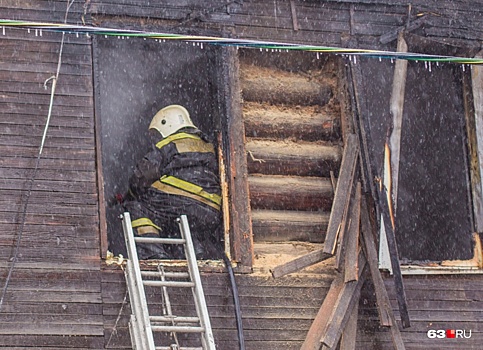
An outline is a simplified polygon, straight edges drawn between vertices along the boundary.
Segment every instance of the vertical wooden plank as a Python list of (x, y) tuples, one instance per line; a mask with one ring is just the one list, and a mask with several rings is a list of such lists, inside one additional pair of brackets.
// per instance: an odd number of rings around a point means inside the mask
[(106, 211), (106, 201), (104, 187), (104, 180), (102, 164), (102, 151), (101, 132), (100, 109), (99, 100), (100, 102), (100, 95), (99, 78), (97, 56), (92, 53), (97, 52), (97, 42), (94, 38), (92, 41), (92, 48), (91, 53), (93, 61), (94, 106), (95, 139), (96, 155), (97, 181), (97, 186), (99, 201), (99, 221), (101, 249), (101, 256), (104, 260), (107, 255), (108, 245)]
[(356, 165), (358, 157), (359, 147), (356, 134), (349, 134), (346, 143), (344, 150), (340, 172), (329, 221), (324, 247), (324, 252), (330, 254), (334, 254), (338, 235), (341, 229), (344, 213), (350, 199), (350, 192), (352, 187)]
[(226, 178), (226, 171), (224, 159), (222, 146), (223, 142), (222, 134), (220, 131), (217, 136), (218, 138), (218, 155), (219, 165), (220, 181), (222, 197), (223, 226), (223, 234), (225, 246), (224, 248), (227, 255), (229, 259), (231, 259), (230, 240), (229, 232), (230, 230), (230, 220), (229, 203), (228, 184)]
[[(397, 206), (398, 175), (399, 171), (400, 148), (403, 114), (404, 100), (408, 60), (396, 60), (390, 106), (390, 111), (393, 118), (393, 127), (390, 139), (391, 156), (392, 180), (392, 196), (394, 203), (395, 210)], [(400, 32), (398, 37), (397, 52), (407, 52), (408, 47), (403, 37), (403, 32)]]
[(292, 20), (293, 28), (294, 31), (298, 31), (299, 29), (297, 16), (296, 11), (296, 6), (294, 0), (290, 0), (290, 4)]
[(253, 239), (249, 198), (248, 177), (246, 158), (244, 123), (242, 117), (240, 88), (239, 77), (239, 65), (236, 48), (231, 47), (226, 47), (222, 49), (221, 60), (221, 67), (222, 75), (225, 79), (222, 85), (226, 117), (225, 124), (224, 144), (226, 145), (225, 155), (226, 159), (229, 191), (230, 195), (230, 219), (232, 231), (230, 238), (232, 245), (232, 259), (238, 262), (242, 266), (251, 268), (253, 264)]
[[(476, 231), (483, 232), (483, 177), (482, 179), (483, 171), (483, 67), (482, 67), (476, 65), (471, 68), (472, 91), (474, 110), (474, 120), (476, 135), (476, 150), (477, 158), (475, 157), (475, 168), (472, 174), (475, 179), (473, 192), (474, 194), (474, 207)], [(483, 57), (483, 51), (480, 51), (475, 57)]]

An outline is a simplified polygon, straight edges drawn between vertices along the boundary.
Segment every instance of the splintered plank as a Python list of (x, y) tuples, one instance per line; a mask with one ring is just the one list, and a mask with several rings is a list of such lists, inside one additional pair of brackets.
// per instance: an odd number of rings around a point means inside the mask
[[(381, 211), (390, 255), (391, 265), (394, 277), (394, 282), (396, 289), (396, 294), (403, 328), (407, 328), (410, 327), (410, 322), (406, 297), (399, 259), (398, 249), (394, 230), (395, 226), (391, 195), (391, 183), (389, 180), (388, 188), (384, 185), (377, 186), (380, 209)], [(385, 163), (388, 167), (387, 172), (391, 175), (390, 160), (390, 149), (387, 143), (385, 145)]]
[(350, 197), (359, 150), (359, 146), (357, 141), (357, 137), (354, 133), (347, 136), (347, 141), (344, 150), (341, 167), (331, 213), (327, 230), (327, 234), (324, 249), (324, 253), (334, 254), (336, 246), (338, 233), (343, 222), (344, 213), (350, 201)]
[(356, 192), (353, 205), (352, 206), (348, 232), (347, 233), (347, 242), (344, 260), (345, 268), (344, 267), (345, 282), (353, 281), (358, 279), (358, 269), (359, 239), (360, 219), (361, 197), (361, 185), (359, 181), (356, 186)]
[(325, 298), (323, 303), (316, 316), (308, 332), (300, 350), (319, 350), (321, 345), (320, 340), (322, 336), (324, 331), (327, 327), (329, 322), (329, 318), (327, 316), (331, 314), (331, 312), (339, 297), (339, 295), (344, 285), (343, 279), (343, 275), (338, 275), (333, 281), (328, 293)]
[(320, 343), (323, 344), (322, 349), (335, 349), (348, 322), (354, 308), (359, 299), (361, 289), (365, 279), (363, 274), (366, 266), (366, 260), (363, 255), (359, 255), (359, 267), (360, 265), (359, 275), (357, 281), (353, 281), (345, 283), (344, 284), (337, 301), (333, 306), (332, 312), (327, 321), (327, 326), (320, 339)]

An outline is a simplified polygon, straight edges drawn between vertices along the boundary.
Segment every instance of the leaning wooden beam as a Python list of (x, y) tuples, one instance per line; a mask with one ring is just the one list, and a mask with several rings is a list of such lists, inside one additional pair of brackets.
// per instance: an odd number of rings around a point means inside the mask
[(344, 262), (344, 274), (345, 282), (353, 281), (358, 279), (358, 273), (359, 237), (360, 225), (361, 203), (361, 185), (359, 181), (356, 186), (356, 191), (351, 209), (349, 228), (347, 232), (346, 248)]
[[(474, 107), (474, 121), (476, 133), (475, 137), (476, 139), (477, 148), (476, 152), (478, 156), (475, 156), (475, 162), (478, 161), (478, 166), (472, 171), (477, 178), (474, 185), (475, 190), (472, 190), (474, 194), (478, 193), (474, 201), (475, 213), (475, 221), (477, 232), (483, 232), (483, 154), (483, 67), (476, 66), (471, 68), (471, 82)], [(483, 57), (483, 50), (482, 50), (474, 57)]]
[(364, 198), (361, 202), (361, 230), (364, 248), (365, 253), (371, 274), (372, 280), (375, 290), (377, 304), (381, 325), (390, 327), (393, 345), (395, 350), (405, 350), (405, 346), (394, 315), (386, 288), (378, 267), (378, 258), (373, 232), (374, 230), (370, 222), (369, 211), (366, 200)]
[(324, 253), (322, 249), (319, 249), (297, 258), (284, 264), (278, 266), (272, 269), (272, 276), (275, 278), (299, 271), (304, 268), (312, 265), (327, 259), (331, 257), (331, 254)]
[(323, 252), (334, 255), (336, 247), (337, 238), (343, 219), (344, 211), (350, 200), (350, 192), (352, 188), (359, 150), (359, 146), (356, 134), (348, 134), (346, 143), (343, 154), (342, 162), (331, 212)]
[[(351, 188), (347, 193), (349, 200), (346, 201), (345, 206), (343, 212), (342, 219), (337, 236), (337, 241), (335, 250), (336, 260), (336, 270), (342, 272), (344, 268), (345, 257), (348, 241), (348, 237), (351, 232), (346, 232), (351, 229), (351, 222), (353, 218), (354, 213), (353, 212), (355, 200), (355, 184), (353, 183)], [(353, 179), (358, 178), (358, 169), (356, 168), (353, 174)]]
[(367, 259), (372, 278), (372, 280), (375, 290), (378, 312), (381, 326), (386, 326), (388, 327), (393, 325), (390, 315), (392, 311), (389, 299), (378, 265), (378, 255), (375, 242), (374, 241), (373, 228), (370, 221), (369, 210), (366, 199), (361, 199), (361, 233), (365, 255)]
[[(397, 205), (398, 183), (399, 171), (401, 138), (402, 132), (402, 127), (404, 104), (406, 81), (408, 60), (396, 60), (395, 66), (393, 83), (391, 96), (390, 109), (393, 120), (393, 127), (390, 137), (391, 159), (390, 158), (391, 166), (392, 191), (391, 193), (393, 200), (395, 210)], [(397, 50), (399, 52), (407, 52), (408, 47), (403, 37), (403, 32), (401, 32), (398, 37)]]
[(356, 303), (353, 308), (352, 312), (346, 326), (344, 330), (341, 338), (339, 350), (352, 350), (356, 349), (356, 344), (357, 326), (359, 305)]
[(324, 331), (327, 328), (329, 320), (327, 316), (331, 313), (333, 307), (337, 301), (344, 284), (342, 274), (338, 274), (336, 278), (334, 279), (321, 307), (318, 312), (308, 332), (304, 342), (302, 345), (300, 350), (319, 350), (321, 346), (320, 341)]
[[(403, 328), (407, 328), (410, 327), (410, 323), (404, 286), (401, 271), (395, 234), (394, 230), (395, 226), (394, 221), (394, 217), (392, 214), (391, 199), (388, 191), (385, 186), (378, 186), (378, 194), (380, 210), (382, 214), (386, 235), (390, 256), (396, 290), (398, 304)], [(391, 157), (387, 153), (390, 151), (387, 143), (385, 148), (386, 152), (386, 158)]]
[(320, 338), (320, 342), (323, 350), (336, 349), (336, 348), (355, 305), (359, 300), (360, 292), (365, 279), (363, 274), (366, 266), (366, 259), (361, 253), (359, 256), (359, 263), (360, 267), (358, 280), (345, 283), (340, 293), (337, 303), (333, 306), (333, 310), (327, 322), (327, 327)]

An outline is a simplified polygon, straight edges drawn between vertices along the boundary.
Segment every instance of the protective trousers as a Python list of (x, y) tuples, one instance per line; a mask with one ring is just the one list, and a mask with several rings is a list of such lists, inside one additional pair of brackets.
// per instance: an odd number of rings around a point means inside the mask
[[(131, 214), (135, 236), (151, 237), (180, 238), (180, 231), (177, 219), (183, 214), (187, 216), (197, 259), (220, 259), (222, 255), (221, 230), (221, 216), (220, 211), (190, 198), (157, 192), (155, 196), (150, 196), (148, 202), (143, 200), (126, 202), (124, 207)], [(137, 244), (139, 259), (184, 259), (184, 254), (179, 245), (145, 244)]]

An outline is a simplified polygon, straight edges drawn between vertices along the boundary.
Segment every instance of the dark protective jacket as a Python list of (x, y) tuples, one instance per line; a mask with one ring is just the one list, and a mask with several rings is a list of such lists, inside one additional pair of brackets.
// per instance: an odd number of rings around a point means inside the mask
[[(179, 230), (176, 220), (180, 215), (187, 215), (196, 252), (199, 258), (213, 258), (218, 252), (221, 239), (221, 211), (221, 193), (219, 181), (217, 158), (213, 146), (199, 130), (194, 128), (186, 128), (165, 138), (160, 137), (154, 141), (154, 147), (136, 166), (134, 172), (129, 181), (129, 190), (130, 196), (124, 204), (125, 208), (130, 212), (133, 219), (133, 226), (140, 235), (142, 226), (150, 225), (156, 228), (162, 237), (173, 237), (179, 235)], [(157, 255), (163, 248), (152, 245), (140, 248), (138, 243), (138, 253), (141, 259), (146, 259)]]
[(134, 173), (129, 182), (130, 193), (136, 198), (142, 198), (160, 192), (188, 197), (210, 206), (220, 209), (220, 188), (216, 155), (213, 146), (198, 129), (186, 128), (184, 130), (157, 141), (153, 150), (147, 154), (136, 166)]

